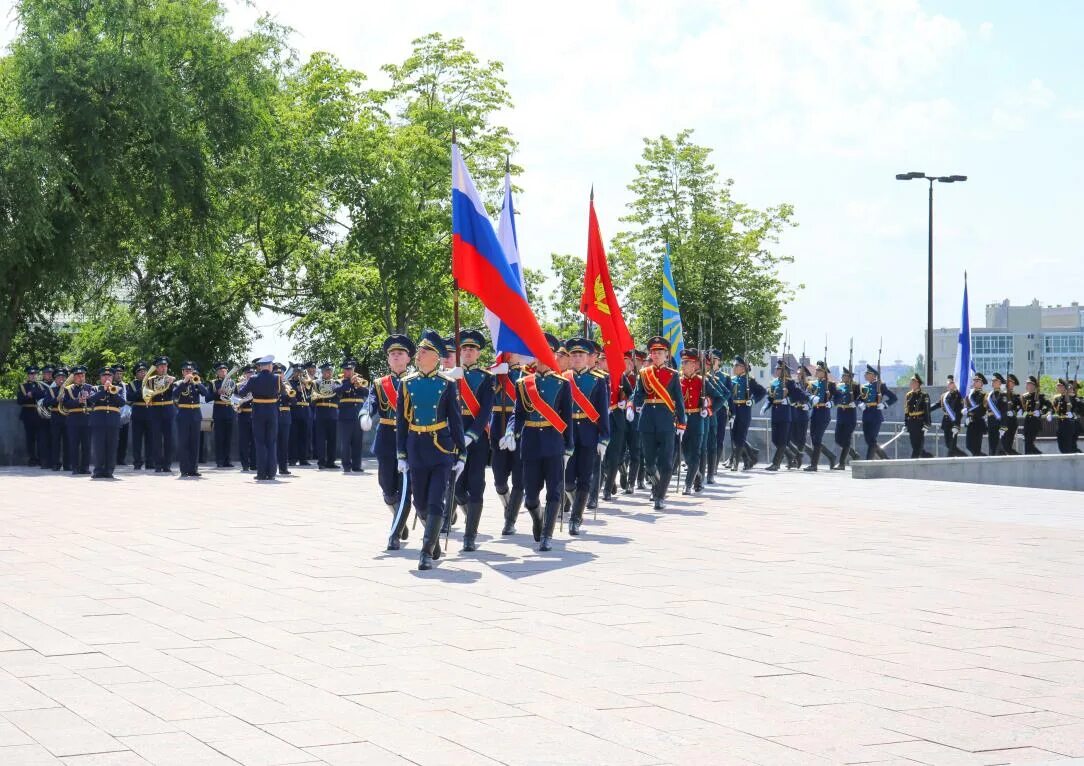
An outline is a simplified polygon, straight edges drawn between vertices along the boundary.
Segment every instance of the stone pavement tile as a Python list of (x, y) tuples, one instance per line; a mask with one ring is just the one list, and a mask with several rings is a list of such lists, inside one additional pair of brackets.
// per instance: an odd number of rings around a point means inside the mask
[(256, 737), (262, 732), (260, 728), (232, 716), (222, 714), (213, 717), (185, 719), (176, 721), (178, 728), (205, 743), (210, 744), (228, 740), (238, 740)]
[(137, 754), (131, 751), (121, 751), (119, 752), (66, 757), (61, 760), (66, 766), (149, 766), (149, 762)]
[(0, 717), (0, 747), (6, 747), (18, 745), (27, 745), (34, 744), (34, 740), (28, 735), (13, 724), (6, 720)]
[(4, 714), (7, 719), (56, 756), (88, 754), (122, 750), (126, 747), (110, 736), (70, 711), (62, 708), (45, 709), (8, 712)]
[(27, 646), (6, 633), (0, 631), (0, 652), (5, 652), (15, 650), (27, 649)]
[(17, 746), (0, 747), (0, 763), (22, 766), (58, 766), (64, 762), (55, 757), (46, 749), (38, 745), (15, 745)]
[(234, 716), (253, 724), (288, 722), (305, 718), (283, 704), (237, 684), (203, 687), (187, 690), (190, 695)]
[(222, 710), (197, 698), (186, 692), (174, 688), (158, 681), (123, 683), (111, 686), (110, 691), (147, 711), (151, 714), (167, 722), (193, 718), (204, 718), (222, 715)]
[(0, 625), (4, 625), (4, 630), (7, 635), (44, 656), (74, 654), (91, 651), (88, 646), (51, 626), (29, 616), (5, 604), (0, 603)]
[(330, 766), (417, 766), (412, 762), (369, 742), (329, 745), (306, 748), (308, 752)]
[(81, 669), (77, 671), (80, 676), (102, 686), (107, 686), (124, 683), (151, 682), (152, 678), (130, 667), (117, 665), (106, 667)]
[(176, 730), (174, 727), (124, 698), (83, 678), (69, 679), (42, 678), (29, 681), (37, 689), (103, 731), (114, 736), (163, 733)]
[(259, 727), (278, 738), (296, 747), (307, 748), (327, 745), (346, 744), (358, 741), (358, 737), (323, 720), (311, 720), (287, 723), (273, 724), (266, 724)]
[(223, 740), (213, 744), (216, 749), (244, 766), (280, 766), (310, 762), (314, 760), (312, 755), (269, 734), (261, 732), (255, 737), (233, 740)]
[(1084, 724), (1079, 723), (1067, 726), (1058, 726), (1039, 729), (1029, 737), (1029, 743), (1036, 747), (1052, 751), (1065, 756), (1084, 757)]
[(56, 707), (58, 703), (34, 688), (31, 684), (0, 671), (0, 712), (52, 707)]
[(1027, 747), (970, 752), (927, 741), (917, 740), (908, 742), (896, 743), (869, 747), (870, 754), (868, 758), (870, 762), (876, 763), (875, 759), (885, 755), (903, 757), (930, 766), (990, 766), (1004, 764), (1029, 763), (1056, 763), (1060, 760), (1058, 754)]
[(187, 734), (178, 732), (174, 733), (136, 736), (122, 738), (123, 744), (155, 766), (191, 766), (196, 763), (202, 766), (236, 766), (236, 762), (210, 746), (199, 741)]

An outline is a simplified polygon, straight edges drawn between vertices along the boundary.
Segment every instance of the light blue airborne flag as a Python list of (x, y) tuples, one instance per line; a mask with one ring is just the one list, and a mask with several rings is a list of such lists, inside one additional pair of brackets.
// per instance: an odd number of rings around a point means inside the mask
[(955, 381), (962, 394), (968, 391), (970, 382), (975, 373), (971, 357), (971, 339), (968, 300), (967, 277), (965, 272), (965, 278), (961, 322), (958, 338), (957, 358), (954, 371)]
[(680, 312), (672, 270), (669, 245), (667, 242), (664, 258), (663, 272), (662, 307), (663, 336), (670, 344), (671, 359), (679, 359), (684, 346)]

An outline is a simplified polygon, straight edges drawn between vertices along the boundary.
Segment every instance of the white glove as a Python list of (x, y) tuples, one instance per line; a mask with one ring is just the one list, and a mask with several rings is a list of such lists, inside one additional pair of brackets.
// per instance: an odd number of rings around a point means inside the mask
[(826, 408), (830, 410), (834, 407), (833, 401), (829, 400), (827, 401), (826, 402)]
[(368, 412), (364, 412), (360, 415), (359, 420), (360, 426), (363, 431), (366, 432), (370, 431), (372, 427), (372, 417)]
[(632, 406), (627, 406), (625, 417), (628, 422), (633, 422), (635, 418), (636, 414), (635, 408)]
[(1040, 410), (1035, 410), (1032, 414), (1036, 417), (1040, 417), (1041, 415), (1042, 414)]
[(685, 434), (685, 429), (682, 428), (677, 430), (677, 435), (680, 442), (683, 438)]
[(1053, 412), (1049, 412), (1048, 414), (1047, 412), (1047, 421), (1052, 423), (1054, 419)]
[(958, 427), (954, 427), (950, 429), (953, 436), (958, 436), (960, 430)]
[(515, 451), (516, 447), (516, 441), (514, 433), (508, 431), (500, 440), (498, 444), (499, 448), (508, 451)]
[(489, 372), (496, 375), (507, 374), (509, 370), (509, 366), (506, 361), (489, 368)]
[(811, 405), (815, 406), (820, 403), (820, 397), (816, 395), (815, 395), (811, 397), (810, 401)]
[(471, 432), (467, 432), (465, 435), (465, 446), (468, 448), (476, 441), (477, 437)]
[(404, 459), (399, 459), (397, 462), (397, 472), (406, 474), (409, 469), (407, 461)]
[(708, 417), (708, 413), (706, 408), (702, 408), (699, 412), (699, 413), (702, 418), (706, 418)]
[(457, 366), (448, 370), (444, 372), (444, 375), (449, 378), (456, 380), (463, 378), (464, 374), (462, 368)]
[(599, 456), (604, 458), (608, 446), (608, 442), (599, 442), (597, 446), (597, 451)]
[(466, 456), (461, 456), (456, 462), (454, 469), (454, 476), (457, 481), (458, 478), (465, 468), (466, 464)]
[(883, 410), (887, 409), (887, 404), (883, 402), (879, 402), (876, 409)]
[(859, 402), (857, 405), (857, 409), (861, 411), (865, 409), (867, 405), (866, 404), (865, 402)]

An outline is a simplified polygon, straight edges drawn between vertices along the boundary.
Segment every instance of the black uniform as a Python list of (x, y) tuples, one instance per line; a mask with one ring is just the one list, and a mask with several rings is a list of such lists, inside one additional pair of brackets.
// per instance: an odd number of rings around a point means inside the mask
[(983, 456), (984, 454), (981, 449), (986, 427), (985, 412), (986, 414), (985, 396), (982, 390), (971, 389), (965, 399), (966, 413), (966, 428), (965, 441), (967, 449), (972, 456)]
[(1025, 454), (1042, 454), (1035, 444), (1042, 425), (1042, 417), (1050, 411), (1050, 403), (1042, 393), (1037, 388), (1033, 391), (1026, 393), (1021, 397), (1021, 408), (1024, 413), (1024, 427), (1023, 425), (1025, 448)]
[(911, 445), (911, 459), (933, 456), (924, 449), (925, 430), (931, 425), (931, 406), (929, 396), (924, 390), (920, 389), (916, 391), (909, 390), (905, 395), (905, 424)]
[(957, 445), (958, 435), (963, 422), (964, 399), (958, 389), (945, 392), (942, 396), (939, 404), (934, 405), (933, 409), (940, 408), (943, 412), (941, 425), (948, 456), (953, 457), (966, 456), (966, 453), (959, 449)]

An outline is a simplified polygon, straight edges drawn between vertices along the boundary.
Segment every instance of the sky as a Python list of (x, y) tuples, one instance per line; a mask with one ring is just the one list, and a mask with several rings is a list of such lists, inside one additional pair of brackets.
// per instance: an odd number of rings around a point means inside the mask
[[(546, 269), (551, 251), (585, 254), (588, 192), (593, 183), (604, 240), (618, 232), (644, 137), (693, 129), (695, 142), (708, 146), (721, 177), (735, 179), (734, 197), (757, 207), (792, 202), (799, 226), (787, 232), (776, 249), (795, 258), (783, 277), (802, 288), (787, 309), (785, 326), (795, 344), (842, 353), (853, 336), (856, 358), (874, 356), (883, 337), (884, 358), (912, 360), (925, 344), (927, 256), (927, 184), (894, 180), (901, 171), (968, 175), (967, 183), (935, 186), (935, 327), (958, 326), (964, 273), (968, 272), (974, 324), (981, 324), (986, 302), (1063, 304), (1084, 299), (1084, 267), (1075, 224), (1084, 159), (1078, 138), (1084, 130), (1084, 85), (1078, 75), (1078, 31), (1084, 22), (1084, 5), (1067, 0), (1028, 5), (1010, 2), (893, 0), (847, 1), (678, 0), (666, 3), (604, 0), (544, 3), (321, 0), (225, 0), (233, 29), (245, 30), (261, 12), (295, 29), (293, 44), (304, 55), (323, 49), (382, 84), (380, 65), (405, 59), (412, 39), (433, 31), (462, 38), (481, 59), (502, 61), (514, 107), (500, 116), (519, 142), (518, 235), (526, 265)], [(290, 347), (274, 317), (263, 317), (255, 350), (287, 355)], [(0, 0), (0, 45), (14, 36), (10, 0)]]

